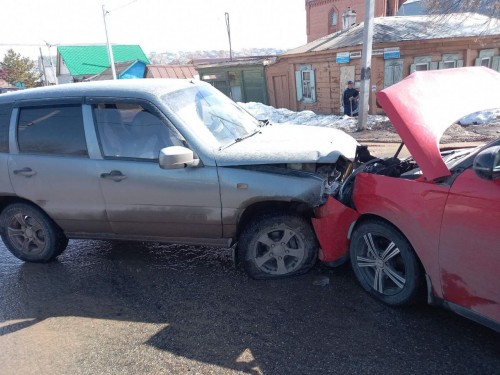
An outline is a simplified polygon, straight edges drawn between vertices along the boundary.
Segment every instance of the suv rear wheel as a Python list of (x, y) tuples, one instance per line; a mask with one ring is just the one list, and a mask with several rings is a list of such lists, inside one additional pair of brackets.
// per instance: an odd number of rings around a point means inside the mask
[(240, 237), (238, 244), (238, 254), (244, 265), (245, 269), (250, 276), (256, 279), (269, 279), (290, 276), (305, 273), (313, 266), (317, 258), (318, 248), (315, 236), (310, 224), (304, 219), (299, 216), (288, 214), (269, 214), (256, 217), (247, 224)]
[(2, 240), (13, 255), (24, 261), (35, 262), (47, 262), (53, 260), (64, 251), (68, 244), (68, 240), (58, 226), (39, 209), (29, 204), (23, 203), (15, 203), (6, 207), (2, 212), (0, 216), (0, 224), (2, 232)]

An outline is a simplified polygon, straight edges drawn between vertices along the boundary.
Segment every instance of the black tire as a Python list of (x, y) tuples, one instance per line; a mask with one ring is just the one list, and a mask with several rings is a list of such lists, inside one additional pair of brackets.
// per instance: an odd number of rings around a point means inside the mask
[(291, 214), (267, 214), (256, 217), (246, 225), (238, 241), (238, 255), (246, 271), (254, 279), (269, 279), (286, 277), (305, 273), (315, 264), (318, 252), (318, 245), (310, 223), (299, 216)]
[(353, 232), (350, 245), (350, 257), (352, 267), (358, 281), (365, 291), (377, 299), (391, 306), (407, 306), (416, 302), (420, 294), (422, 282), (422, 274), (419, 262), (411, 246), (405, 237), (391, 225), (381, 220), (371, 220), (360, 224)]
[(23, 261), (32, 262), (48, 262), (53, 260), (63, 252), (68, 244), (68, 240), (64, 235), (60, 228), (42, 211), (34, 206), (26, 203), (15, 203), (6, 207), (2, 212), (0, 216), (0, 224), (2, 231), (2, 239), (6, 246), (12, 254)]

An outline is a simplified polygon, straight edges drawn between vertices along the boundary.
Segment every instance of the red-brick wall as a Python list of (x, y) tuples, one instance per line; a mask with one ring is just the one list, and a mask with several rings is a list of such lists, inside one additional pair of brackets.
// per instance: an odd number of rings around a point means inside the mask
[[(305, 0), (306, 16), (307, 41), (310, 42), (317, 39), (342, 29), (342, 15), (349, 7), (357, 13), (356, 23), (360, 23), (364, 21), (365, 11), (365, 0)], [(374, 13), (375, 17), (381, 17), (386, 16), (388, 6), (390, 15), (395, 15), (399, 6), (405, 0), (375, 0), (375, 4)], [(330, 13), (335, 9), (338, 15), (337, 27), (330, 26)]]
[[(280, 57), (276, 63), (266, 66), (266, 78), (270, 105), (279, 108), (287, 108), (294, 111), (310, 110), (316, 113), (329, 114), (341, 114), (341, 108), (340, 97), (345, 87), (341, 86), (341, 70), (343, 66), (352, 66), (354, 70), (354, 80), (357, 84), (361, 78), (361, 58), (351, 59), (349, 63), (343, 64), (336, 64), (336, 56), (337, 52), (361, 51), (361, 46), (353, 46), (339, 49), (284, 56)], [(500, 36), (456, 38), (401, 42), (397, 44), (400, 49), (403, 66), (403, 79), (410, 74), (410, 68), (417, 56), (428, 56), (436, 63), (442, 60), (443, 54), (457, 54), (459, 60), (463, 60), (463, 66), (473, 66), (480, 50), (485, 49), (495, 49), (495, 55), (500, 54)], [(315, 74), (315, 81), (316, 101), (312, 103), (297, 100), (296, 89), (295, 72), (304, 64), (310, 65)], [(369, 106), (370, 104), (370, 114), (383, 114), (383, 112), (376, 104), (375, 92), (385, 88), (384, 75), (385, 61), (383, 55), (372, 56)], [(379, 43), (374, 46), (375, 49), (383, 49), (387, 47), (394, 47), (395, 43)]]

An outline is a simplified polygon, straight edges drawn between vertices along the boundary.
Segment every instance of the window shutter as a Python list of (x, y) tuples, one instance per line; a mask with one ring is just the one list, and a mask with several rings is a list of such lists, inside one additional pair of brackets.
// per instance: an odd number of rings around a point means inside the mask
[(315, 74), (314, 70), (311, 70), (310, 73), (311, 91), (311, 101), (314, 102), (316, 101), (315, 84)]
[(479, 58), (476, 58), (475, 61), (475, 66), (481, 66), (481, 60), (483, 59)]
[(463, 67), (464, 65), (464, 64), (463, 60), (457, 60), (456, 67)]
[(429, 66), (429, 70), (437, 70), (438, 68), (438, 62), (430, 62)]
[(403, 65), (401, 61), (401, 64), (393, 65), (393, 83), (396, 83), (402, 80), (403, 78)]
[(416, 70), (416, 64), (411, 64), (410, 67), (410, 74), (415, 72)]
[(296, 80), (296, 85), (297, 101), (301, 101), (303, 99), (302, 84), (302, 73), (301, 71), (297, 71), (295, 72)]
[(394, 84), (393, 71), (393, 66), (391, 65), (386, 65), (384, 69), (384, 88), (386, 88)]
[(492, 69), (500, 72), (500, 56), (493, 56), (492, 58), (492, 62), (491, 67)]

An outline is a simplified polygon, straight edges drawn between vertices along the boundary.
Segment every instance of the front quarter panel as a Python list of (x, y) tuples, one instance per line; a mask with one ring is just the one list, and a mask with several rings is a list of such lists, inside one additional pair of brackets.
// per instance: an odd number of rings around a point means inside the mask
[(362, 215), (375, 215), (388, 221), (398, 228), (409, 241), (432, 281), (434, 292), (437, 297), (442, 297), (442, 292), (439, 271), (438, 249), (441, 224), (444, 210), (449, 190), (449, 186), (421, 180), (411, 180), (364, 173), (360, 173), (356, 179), (353, 200), (357, 211)]
[(323, 179), (314, 175), (305, 173), (301, 176), (292, 174), (265, 172), (246, 168), (230, 167), (219, 167), (218, 169), (221, 193), (222, 208), (222, 219), (224, 227), (224, 236), (228, 237), (233, 235), (239, 218), (245, 209), (255, 203), (264, 202), (300, 202), (304, 203), (312, 208), (320, 204), (323, 193)]

